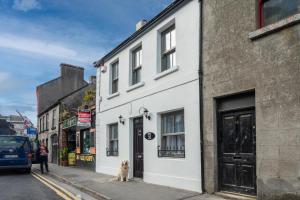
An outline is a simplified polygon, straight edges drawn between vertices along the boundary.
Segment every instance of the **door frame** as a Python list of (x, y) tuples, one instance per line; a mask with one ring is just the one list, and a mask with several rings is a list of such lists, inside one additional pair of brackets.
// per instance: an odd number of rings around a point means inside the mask
[[(254, 123), (256, 127), (256, 114), (255, 106), (250, 106), (248, 107), (240, 108), (225, 110), (218, 110), (216, 111), (217, 129), (216, 128), (217, 134), (217, 177), (218, 185), (217, 183), (218, 189), (218, 191), (222, 191), (221, 180), (222, 176), (222, 172), (221, 168), (222, 166), (220, 162), (221, 162), (221, 144), (220, 136), (222, 129), (222, 121), (221, 119), (223, 114), (229, 113), (236, 112), (236, 113), (241, 112), (253, 111), (254, 113)], [(236, 191), (227, 191), (230, 192), (246, 195), (257, 195), (257, 162), (256, 139), (255, 142), (254, 149), (255, 161), (255, 165), (254, 163), (255, 169), (255, 178), (254, 183), (255, 181), (255, 188), (254, 186), (255, 192), (255, 194), (247, 194)], [(255, 129), (255, 139), (256, 137), (256, 128)]]
[(134, 120), (140, 118), (144, 119), (143, 120), (143, 174), (144, 172), (144, 158), (145, 160), (144, 153), (144, 120), (145, 122), (143, 115), (139, 115), (130, 118), (131, 123), (130, 124), (130, 132), (131, 134), (130, 139), (131, 137), (130, 141), (131, 145), (130, 143), (130, 161), (131, 165), (129, 175), (130, 173), (130, 177), (134, 178), (138, 178), (139, 177), (134, 177), (134, 163), (135, 159), (134, 154), (135, 154), (134, 143)]

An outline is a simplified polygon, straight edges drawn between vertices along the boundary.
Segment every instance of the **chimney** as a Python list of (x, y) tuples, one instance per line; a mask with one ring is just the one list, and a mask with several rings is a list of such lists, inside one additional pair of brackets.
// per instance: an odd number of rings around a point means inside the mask
[(90, 76), (89, 79), (89, 84), (96, 84), (96, 76)]
[(136, 25), (136, 31), (140, 30), (147, 22), (144, 18), (143, 20), (140, 20)]

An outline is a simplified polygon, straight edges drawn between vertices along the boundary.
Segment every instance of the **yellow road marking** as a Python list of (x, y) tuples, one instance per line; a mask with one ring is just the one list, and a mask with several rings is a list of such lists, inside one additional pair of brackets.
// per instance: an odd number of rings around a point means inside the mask
[[(32, 176), (33, 176), (44, 184), (51, 189), (57, 193), (55, 194), (57, 194), (61, 197), (66, 200), (77, 200), (77, 197), (75, 196), (71, 193), (60, 186), (47, 179), (46, 178), (41, 176), (34, 172), (32, 172)], [(60, 189), (57, 189), (58, 188)], [(64, 192), (61, 192), (62, 191)]]
[(47, 182), (62, 191), (70, 197), (76, 200), (77, 198), (75, 195), (63, 188), (50, 180), (36, 173), (37, 172), (31, 172), (35, 175), (38, 176), (38, 177), (46, 182)]

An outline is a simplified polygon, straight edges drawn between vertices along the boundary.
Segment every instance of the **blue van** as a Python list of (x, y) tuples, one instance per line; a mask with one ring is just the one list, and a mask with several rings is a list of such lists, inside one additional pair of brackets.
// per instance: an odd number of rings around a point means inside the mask
[(0, 169), (21, 169), (25, 171), (26, 173), (30, 173), (31, 172), (32, 160), (31, 162), (32, 156), (32, 150), (30, 142), (28, 137), (22, 136), (16, 136), (8, 135), (6, 136), (0, 135)]

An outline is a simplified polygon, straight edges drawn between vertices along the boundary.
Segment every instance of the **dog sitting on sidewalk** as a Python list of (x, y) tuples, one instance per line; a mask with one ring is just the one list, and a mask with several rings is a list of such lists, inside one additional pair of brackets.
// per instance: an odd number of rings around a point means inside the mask
[(117, 180), (120, 181), (125, 182), (123, 181), (128, 181), (128, 177), (129, 165), (127, 160), (123, 160), (119, 169), (117, 177)]

